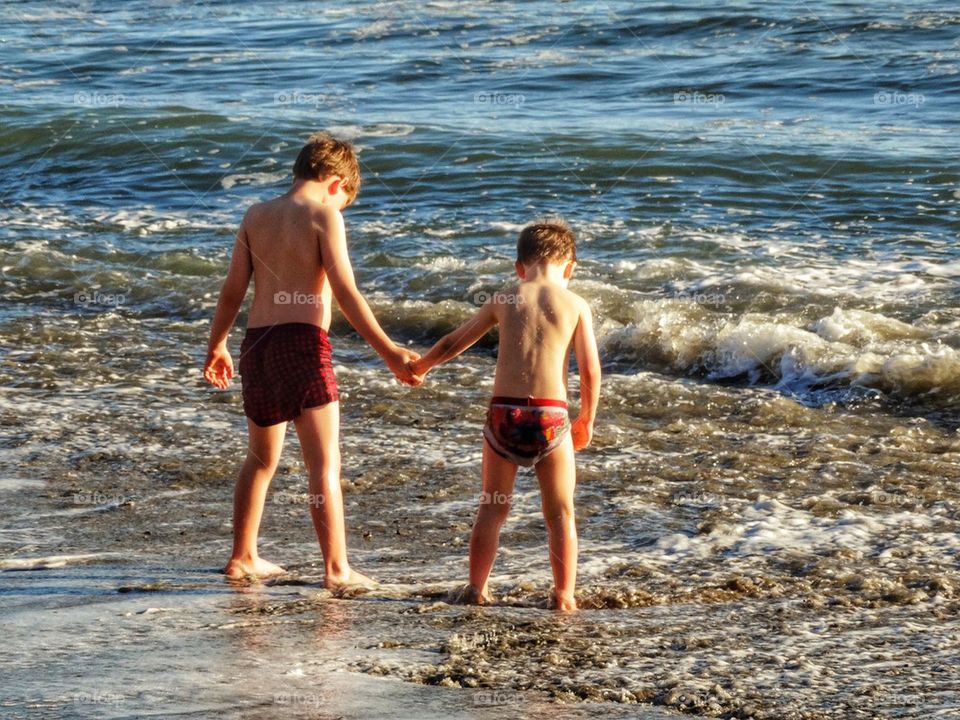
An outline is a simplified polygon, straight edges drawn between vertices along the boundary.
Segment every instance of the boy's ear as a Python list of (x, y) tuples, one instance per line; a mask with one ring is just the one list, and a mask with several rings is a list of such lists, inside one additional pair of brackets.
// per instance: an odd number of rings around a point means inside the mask
[(329, 182), (327, 186), (327, 191), (329, 195), (336, 195), (342, 184), (342, 179), (338, 177), (333, 177)]
[(515, 266), (516, 272), (518, 277), (522, 280), (525, 278), (526, 270), (525, 266), (520, 261), (516, 261)]
[(570, 261), (564, 266), (563, 277), (565, 280), (569, 280), (574, 272), (576, 265), (576, 261)]

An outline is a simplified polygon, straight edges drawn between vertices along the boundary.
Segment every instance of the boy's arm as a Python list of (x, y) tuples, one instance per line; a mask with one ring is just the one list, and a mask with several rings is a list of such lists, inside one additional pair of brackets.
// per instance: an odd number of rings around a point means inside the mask
[(320, 246), (323, 263), (333, 293), (346, 319), (384, 360), (390, 369), (402, 383), (414, 385), (420, 381), (410, 371), (407, 364), (419, 358), (418, 354), (396, 345), (385, 333), (372, 312), (367, 302), (357, 287), (348, 252), (345, 229), (342, 216), (336, 209), (324, 207), (319, 216), (323, 231), (320, 238)]
[(474, 344), (490, 330), (497, 322), (493, 301), (487, 301), (474, 316), (459, 327), (439, 340), (424, 357), (412, 364), (412, 371), (417, 375), (423, 375), (433, 367), (456, 357)]
[(599, 355), (593, 328), (591, 309), (584, 301), (579, 321), (574, 334), (574, 347), (580, 378), (580, 413), (573, 425), (573, 436), (575, 449), (579, 450), (589, 445), (592, 439), (593, 427), (599, 402), (601, 371)]
[(207, 355), (203, 373), (206, 380), (217, 388), (225, 389), (234, 375), (233, 362), (226, 345), (227, 337), (244, 299), (253, 269), (244, 219), (238, 231), (234, 245), (228, 274), (221, 288), (213, 320), (211, 324)]

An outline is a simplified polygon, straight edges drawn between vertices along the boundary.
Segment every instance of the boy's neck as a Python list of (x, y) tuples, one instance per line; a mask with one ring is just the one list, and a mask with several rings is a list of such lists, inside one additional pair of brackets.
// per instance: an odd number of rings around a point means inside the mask
[(329, 197), (324, 183), (318, 181), (295, 178), (287, 194), (291, 197), (303, 198), (312, 202), (320, 204), (326, 204)]
[(566, 286), (569, 280), (564, 277), (565, 264), (541, 262), (533, 265), (528, 265), (524, 266), (525, 273), (522, 282), (548, 282)]

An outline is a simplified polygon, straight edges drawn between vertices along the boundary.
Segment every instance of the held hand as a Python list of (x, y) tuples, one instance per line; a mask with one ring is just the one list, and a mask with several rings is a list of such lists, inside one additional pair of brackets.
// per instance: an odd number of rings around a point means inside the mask
[(389, 368), (394, 374), (399, 382), (411, 386), (416, 386), (422, 383), (423, 379), (419, 374), (414, 373), (411, 367), (420, 357), (419, 353), (403, 348), (399, 347), (385, 359)]
[(430, 368), (426, 366), (422, 357), (408, 363), (408, 368), (412, 374), (423, 380)]
[(593, 422), (587, 422), (583, 417), (579, 417), (572, 423), (571, 430), (572, 438), (575, 451), (579, 451), (589, 446), (592, 440), (593, 430)]
[(212, 385), (220, 389), (226, 389), (234, 375), (234, 368), (231, 356), (224, 344), (210, 349), (208, 352), (203, 371), (204, 378)]

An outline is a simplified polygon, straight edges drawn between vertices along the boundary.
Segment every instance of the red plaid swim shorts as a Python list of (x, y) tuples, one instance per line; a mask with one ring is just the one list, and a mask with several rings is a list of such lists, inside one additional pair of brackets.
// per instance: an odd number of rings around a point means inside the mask
[(294, 419), (305, 409), (325, 405), (338, 400), (339, 396), (336, 378), (332, 363), (332, 350), (327, 333), (323, 328), (307, 323), (287, 323), (270, 326), (248, 328), (241, 345), (240, 360), (244, 413), (258, 426), (265, 427)]

